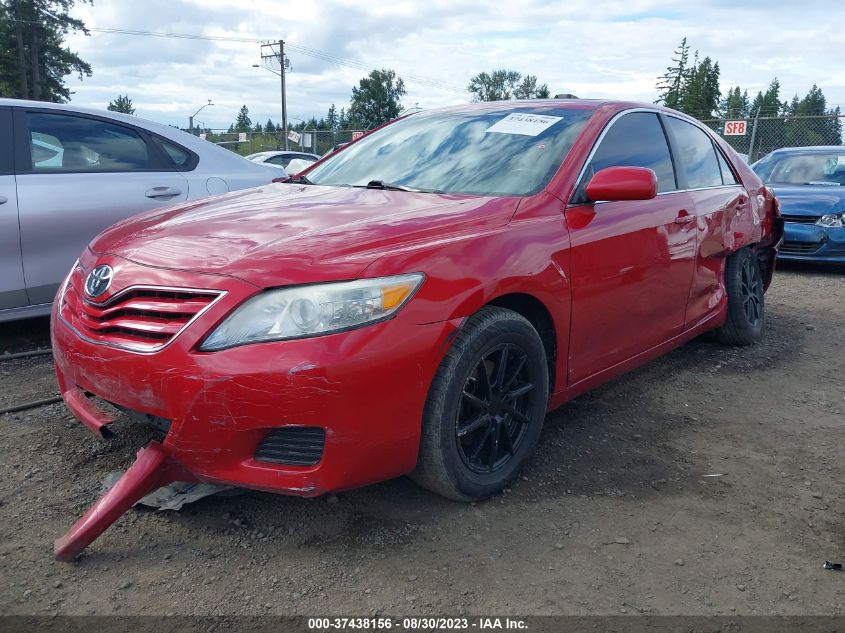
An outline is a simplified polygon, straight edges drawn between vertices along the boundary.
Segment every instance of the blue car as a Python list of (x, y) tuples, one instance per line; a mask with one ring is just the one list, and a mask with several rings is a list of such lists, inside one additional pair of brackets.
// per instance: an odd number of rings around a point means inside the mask
[(785, 222), (784, 242), (778, 256), (781, 260), (814, 262), (845, 263), (845, 146), (785, 148), (774, 151), (752, 165), (753, 169), (763, 181), (773, 189), (780, 203), (781, 214)]

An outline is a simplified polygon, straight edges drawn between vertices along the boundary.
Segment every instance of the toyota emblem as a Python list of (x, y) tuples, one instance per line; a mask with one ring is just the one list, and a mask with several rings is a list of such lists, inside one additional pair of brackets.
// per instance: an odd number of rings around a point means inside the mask
[(100, 296), (106, 292), (110, 285), (113, 277), (113, 269), (107, 265), (101, 265), (94, 268), (87, 277), (85, 283), (85, 291), (91, 297), (96, 297)]

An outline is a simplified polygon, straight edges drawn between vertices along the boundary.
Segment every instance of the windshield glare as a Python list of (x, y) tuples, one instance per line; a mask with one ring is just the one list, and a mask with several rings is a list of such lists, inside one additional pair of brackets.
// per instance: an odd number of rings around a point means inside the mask
[(364, 187), (373, 180), (420, 190), (442, 193), (499, 196), (525, 196), (539, 192), (550, 181), (593, 111), (585, 109), (513, 107), (499, 109), (420, 113), (398, 121), (364, 138), (308, 173), (308, 180), (314, 184)]
[(779, 183), (797, 185), (817, 185), (842, 186), (845, 182), (845, 146), (841, 151), (785, 154), (768, 156), (757, 163), (752, 168), (765, 183)]

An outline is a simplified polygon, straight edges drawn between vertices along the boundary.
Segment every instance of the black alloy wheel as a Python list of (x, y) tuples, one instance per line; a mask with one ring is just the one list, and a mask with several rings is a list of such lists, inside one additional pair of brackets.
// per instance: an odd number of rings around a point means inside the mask
[(525, 436), (526, 430), (531, 421), (529, 416), (538, 392), (537, 386), (528, 379), (526, 369), (527, 353), (514, 343), (503, 343), (484, 354), (465, 382), (461, 396), (462, 402), (456, 419), (456, 433), (458, 449), (461, 459), (471, 471), (478, 473), (490, 473), (503, 467), (514, 455)]
[(468, 501), (483, 499), (499, 492), (514, 479), (530, 457), (538, 441), (548, 404), (550, 361), (543, 341), (532, 323), (519, 313), (500, 307), (487, 306), (466, 319), (440, 364), (430, 388), (423, 413), (418, 462), (411, 476), (417, 483), (450, 499)]
[(762, 317), (763, 296), (764, 292), (762, 276), (760, 272), (759, 263), (753, 258), (749, 257), (744, 259), (741, 271), (740, 280), (740, 286), (742, 295), (743, 309), (749, 324), (754, 328), (758, 325)]
[(762, 337), (765, 318), (765, 304), (764, 299), (765, 285), (759, 257), (752, 248), (746, 247), (732, 254), (725, 263), (724, 286), (727, 297), (727, 312), (725, 323), (716, 330), (716, 339), (723, 343), (733, 345), (751, 345)]

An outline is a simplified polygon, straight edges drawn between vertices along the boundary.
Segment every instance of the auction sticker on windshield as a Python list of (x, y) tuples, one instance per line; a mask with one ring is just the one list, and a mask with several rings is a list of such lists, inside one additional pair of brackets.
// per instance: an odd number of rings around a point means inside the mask
[(542, 115), (518, 113), (511, 113), (506, 117), (497, 122), (485, 131), (487, 133), (497, 133), (514, 134), (530, 136), (536, 136), (544, 131), (562, 119), (561, 117)]

